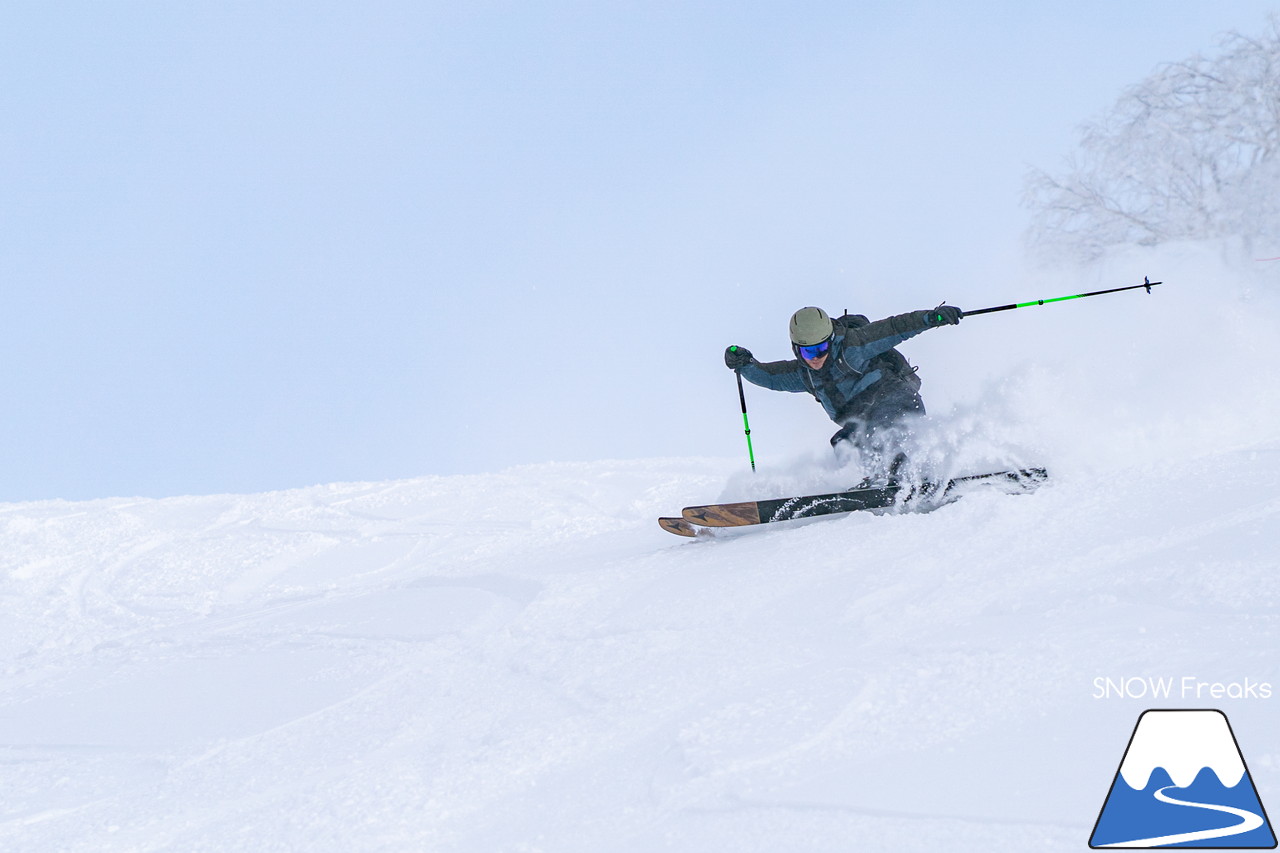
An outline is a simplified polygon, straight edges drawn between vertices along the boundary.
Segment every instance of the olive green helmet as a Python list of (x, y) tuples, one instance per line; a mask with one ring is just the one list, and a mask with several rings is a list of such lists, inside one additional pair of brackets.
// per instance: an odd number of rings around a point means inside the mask
[(831, 337), (834, 329), (833, 323), (827, 313), (819, 307), (804, 307), (792, 315), (789, 325), (790, 339), (795, 346), (813, 346)]

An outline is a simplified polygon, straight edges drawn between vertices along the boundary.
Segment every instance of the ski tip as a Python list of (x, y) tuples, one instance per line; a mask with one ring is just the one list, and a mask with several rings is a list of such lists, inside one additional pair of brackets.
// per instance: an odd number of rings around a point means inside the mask
[(659, 517), (658, 522), (660, 527), (667, 532), (686, 537), (692, 537), (696, 536), (698, 532), (696, 528), (683, 518)]

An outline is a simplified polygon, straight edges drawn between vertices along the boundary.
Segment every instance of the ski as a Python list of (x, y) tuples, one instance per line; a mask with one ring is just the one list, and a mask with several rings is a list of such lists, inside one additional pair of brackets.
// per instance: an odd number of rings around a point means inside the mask
[(892, 507), (899, 504), (920, 509), (932, 509), (959, 497), (957, 492), (967, 485), (986, 482), (1007, 484), (1019, 491), (1031, 491), (1048, 477), (1045, 468), (1027, 468), (956, 477), (943, 483), (903, 484), (893, 482), (857, 488), (840, 492), (754, 501), (687, 507), (682, 510), (681, 518), (659, 518), (659, 524), (665, 530), (676, 535), (695, 536), (704, 528), (749, 526), (818, 516)]

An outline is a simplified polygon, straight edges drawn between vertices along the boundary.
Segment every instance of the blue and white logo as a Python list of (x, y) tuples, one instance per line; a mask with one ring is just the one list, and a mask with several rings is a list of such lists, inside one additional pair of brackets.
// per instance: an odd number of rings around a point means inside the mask
[(1226, 716), (1218, 710), (1146, 710), (1139, 719), (1090, 838), (1090, 848), (1152, 848), (1175, 847), (1250, 849), (1274, 849), (1278, 844)]

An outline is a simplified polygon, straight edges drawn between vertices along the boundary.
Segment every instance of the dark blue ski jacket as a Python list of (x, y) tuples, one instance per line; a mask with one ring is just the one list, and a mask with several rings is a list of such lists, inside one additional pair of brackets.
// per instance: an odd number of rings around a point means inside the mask
[(860, 314), (832, 318), (834, 326), (830, 355), (821, 369), (813, 370), (799, 359), (773, 362), (752, 361), (740, 369), (741, 376), (753, 384), (773, 390), (792, 392), (808, 392), (816, 398), (833, 421), (843, 423), (862, 414), (872, 401), (886, 395), (915, 397), (921, 382), (901, 355), (892, 349), (928, 328), (927, 311), (916, 311), (872, 322)]

